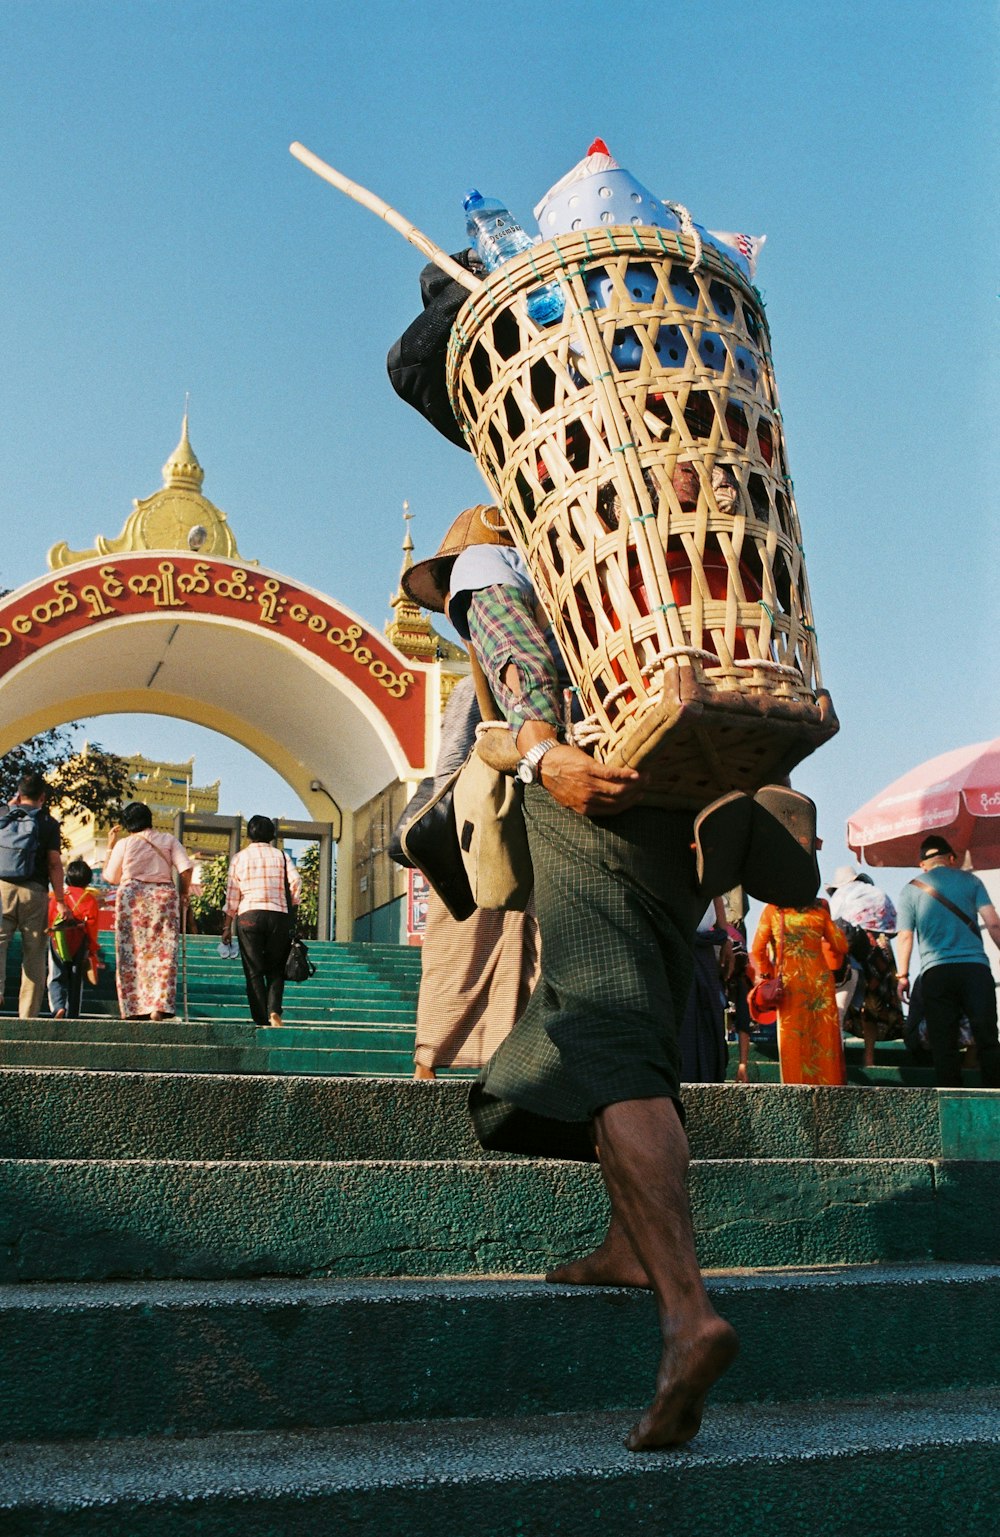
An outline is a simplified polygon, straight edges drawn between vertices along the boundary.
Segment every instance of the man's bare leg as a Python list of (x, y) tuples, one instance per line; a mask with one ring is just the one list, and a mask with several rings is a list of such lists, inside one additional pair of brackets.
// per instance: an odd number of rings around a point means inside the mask
[(601, 1153), (601, 1169), (614, 1213), (656, 1295), (663, 1345), (654, 1399), (625, 1441), (631, 1451), (682, 1444), (698, 1433), (706, 1394), (735, 1358), (739, 1347), (736, 1332), (712, 1309), (697, 1262), (686, 1183), (689, 1158), (687, 1140), (673, 1101), (665, 1098), (624, 1101), (604, 1108), (594, 1120)]
[(582, 1258), (557, 1267), (546, 1274), (545, 1280), (553, 1284), (617, 1286), (651, 1288), (650, 1278), (638, 1257), (625, 1230), (617, 1216), (612, 1212), (606, 1237), (596, 1250)]
[(875, 1024), (864, 1017), (862, 1023), (862, 1029), (864, 1044), (863, 1067), (868, 1068), (875, 1066), (876, 1029)]

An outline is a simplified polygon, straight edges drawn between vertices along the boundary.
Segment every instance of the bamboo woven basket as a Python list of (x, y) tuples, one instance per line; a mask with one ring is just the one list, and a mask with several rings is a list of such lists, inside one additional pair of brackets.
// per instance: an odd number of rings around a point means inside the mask
[[(838, 729), (829, 695), (822, 689), (798, 519), (787, 464), (767, 327), (759, 296), (731, 260), (688, 235), (652, 228), (614, 227), (562, 236), (510, 261), (465, 303), (456, 320), (449, 345), (449, 388), (457, 418), (528, 564), (582, 704), (584, 719), (574, 736), (604, 762), (646, 767), (661, 804), (698, 808), (730, 789), (750, 790), (781, 776)], [(556, 278), (566, 299), (562, 320), (543, 328), (527, 316), (526, 295)]]

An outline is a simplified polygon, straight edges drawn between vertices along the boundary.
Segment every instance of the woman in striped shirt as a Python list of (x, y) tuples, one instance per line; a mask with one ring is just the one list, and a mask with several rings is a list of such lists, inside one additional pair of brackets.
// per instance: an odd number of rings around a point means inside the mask
[(301, 901), (301, 881), (294, 865), (285, 852), (272, 846), (277, 830), (269, 817), (254, 815), (247, 824), (249, 844), (232, 859), (229, 872), (222, 939), (229, 943), (235, 924), (245, 976), (250, 1013), (258, 1027), (281, 1026), (285, 967), (294, 930), (294, 916), (290, 909)]

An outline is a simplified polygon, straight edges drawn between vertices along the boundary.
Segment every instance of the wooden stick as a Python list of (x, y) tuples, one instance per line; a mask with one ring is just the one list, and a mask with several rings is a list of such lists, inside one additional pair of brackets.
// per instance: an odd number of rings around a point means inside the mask
[(451, 277), (471, 292), (477, 292), (483, 281), (474, 276), (435, 244), (412, 223), (375, 194), (343, 175), (297, 141), (290, 144), (290, 153), (304, 165), (326, 181), (383, 219), (426, 255), (429, 259)]

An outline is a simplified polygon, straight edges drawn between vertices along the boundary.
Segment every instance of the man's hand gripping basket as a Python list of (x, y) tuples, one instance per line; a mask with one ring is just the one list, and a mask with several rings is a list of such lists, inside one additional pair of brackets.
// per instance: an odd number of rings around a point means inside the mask
[[(695, 238), (661, 229), (617, 227), (582, 231), (536, 247), (495, 272), (459, 311), (448, 352), (452, 405), (531, 571), (582, 703), (585, 718), (575, 737), (606, 763), (641, 766), (651, 772), (655, 797), (663, 804), (699, 808), (730, 789), (752, 790), (781, 776), (838, 729), (829, 695), (822, 691), (799, 527), (786, 461), (766, 320), (756, 292), (726, 256)], [(561, 321), (542, 329), (527, 316), (525, 295), (556, 277), (567, 302)]]

